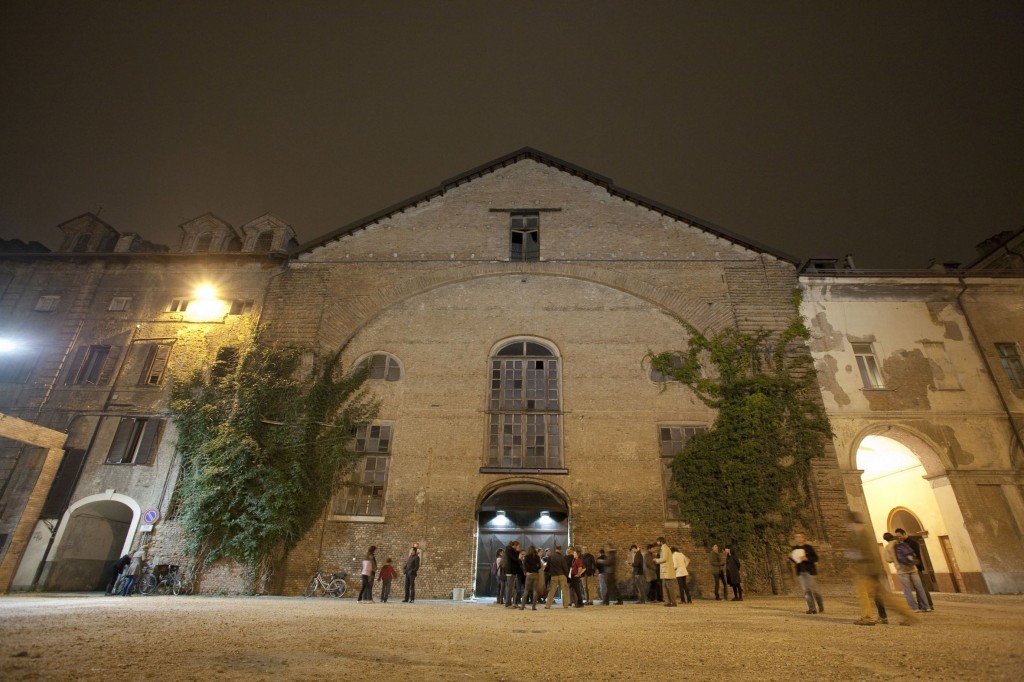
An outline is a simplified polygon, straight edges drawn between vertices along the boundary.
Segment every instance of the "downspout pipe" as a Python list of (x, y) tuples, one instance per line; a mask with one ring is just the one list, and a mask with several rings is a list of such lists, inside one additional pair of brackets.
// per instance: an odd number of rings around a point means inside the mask
[(1003, 393), (995, 379), (993, 370), (989, 364), (975, 328), (968, 314), (962, 298), (968, 288), (964, 275), (960, 273), (958, 277), (961, 287), (956, 299), (975, 344), (982, 356), (993, 382), (997, 395), (1010, 424), (1011, 432), (1016, 440), (1017, 448), (1011, 448), (1010, 455), (1010, 463), (1012, 468), (1017, 469), (1017, 464), (1014, 453), (1018, 450), (1024, 451), (1024, 438), (1019, 427), (1014, 420), (1013, 415)]

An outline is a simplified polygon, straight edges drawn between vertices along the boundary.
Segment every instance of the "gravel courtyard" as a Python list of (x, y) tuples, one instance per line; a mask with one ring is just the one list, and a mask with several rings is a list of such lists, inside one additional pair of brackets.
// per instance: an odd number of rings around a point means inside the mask
[(107, 597), (92, 595), (0, 596), (0, 679), (7, 680), (439, 680), (519, 680), (530, 678), (633, 680), (643, 678), (758, 680), (998, 680), (1021, 679), (1024, 656), (1024, 597), (936, 595), (936, 612), (922, 615), (915, 626), (855, 626), (856, 609), (853, 598), (830, 598), (825, 615), (806, 615), (800, 597), (752, 598), (741, 603), (700, 601), (673, 609), (657, 605), (594, 606), (581, 609), (511, 610), (489, 603), (436, 601), (357, 604), (353, 599), (261, 597)]

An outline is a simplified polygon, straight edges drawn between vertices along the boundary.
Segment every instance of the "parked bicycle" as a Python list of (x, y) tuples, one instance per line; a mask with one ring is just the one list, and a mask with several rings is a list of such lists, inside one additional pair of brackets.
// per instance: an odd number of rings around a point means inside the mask
[(304, 597), (319, 596), (327, 596), (340, 597), (344, 596), (348, 588), (346, 580), (348, 574), (344, 572), (333, 573), (329, 573), (318, 571), (311, 579), (304, 592)]
[(180, 574), (178, 565), (168, 564), (158, 564), (150, 570), (148, 566), (143, 568), (143, 573), (139, 581), (139, 590), (143, 595), (160, 594), (172, 594), (177, 595), (181, 593), (183, 584)]

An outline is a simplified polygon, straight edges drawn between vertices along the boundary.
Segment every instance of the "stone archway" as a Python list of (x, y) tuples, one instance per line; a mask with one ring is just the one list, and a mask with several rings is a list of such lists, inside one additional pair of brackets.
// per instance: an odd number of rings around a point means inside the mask
[(497, 550), (503, 548), (510, 542), (517, 539), (524, 549), (532, 545), (538, 548), (551, 548), (556, 544), (568, 546), (570, 509), (566, 498), (561, 491), (537, 482), (521, 481), (502, 484), (487, 492), (477, 507), (477, 545), (475, 575), (475, 596), (480, 597), (496, 597), (497, 582), (491, 571)]
[(111, 492), (84, 498), (69, 508), (65, 514), (54, 542), (54, 557), (45, 568), (42, 584), (47, 591), (88, 591), (102, 589), (105, 583), (105, 573), (110, 564), (123, 554), (128, 553), (130, 541), (134, 535), (140, 516), (140, 507), (133, 499)]
[(961, 567), (974, 567), (977, 561), (958, 501), (948, 483), (946, 467), (942, 457), (924, 438), (902, 428), (893, 426), (880, 426), (871, 429), (858, 441), (853, 453), (853, 466), (859, 471), (865, 500), (877, 541), (881, 543), (883, 534), (900, 526), (919, 540), (925, 560), (927, 581), (934, 591), (958, 591), (962, 588)]

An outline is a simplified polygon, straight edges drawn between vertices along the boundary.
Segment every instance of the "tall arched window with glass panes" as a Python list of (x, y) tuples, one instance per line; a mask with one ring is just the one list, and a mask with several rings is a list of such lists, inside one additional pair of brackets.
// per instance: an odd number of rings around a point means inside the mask
[(561, 406), (559, 392), (559, 360), (554, 350), (545, 344), (531, 340), (517, 340), (501, 345), (490, 359), (490, 381), (488, 405), (488, 442), (486, 467), (506, 469), (560, 469), (564, 467), (561, 454)]

